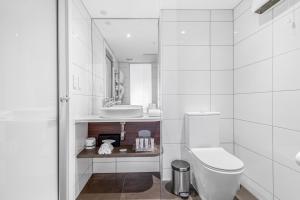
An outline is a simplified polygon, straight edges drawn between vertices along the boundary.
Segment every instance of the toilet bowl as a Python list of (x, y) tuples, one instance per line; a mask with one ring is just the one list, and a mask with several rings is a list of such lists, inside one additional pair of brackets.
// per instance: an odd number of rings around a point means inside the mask
[(187, 113), (185, 117), (185, 145), (183, 154), (183, 158), (191, 164), (191, 180), (192, 184), (199, 194), (202, 200), (233, 200), (236, 193), (240, 187), (240, 177), (244, 170), (244, 165), (242, 161), (219, 146), (219, 113)]
[(202, 200), (233, 200), (236, 193), (240, 187), (240, 177), (244, 170), (243, 162), (231, 154), (226, 151), (222, 148), (196, 148), (190, 149), (186, 148), (185, 150), (188, 158), (187, 159), (191, 165), (191, 176), (192, 184), (199, 194)]

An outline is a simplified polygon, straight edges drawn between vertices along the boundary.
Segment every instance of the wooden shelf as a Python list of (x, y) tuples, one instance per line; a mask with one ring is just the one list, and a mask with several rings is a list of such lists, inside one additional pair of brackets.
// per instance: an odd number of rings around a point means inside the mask
[[(125, 145), (127, 146), (115, 147), (113, 150), (112, 154), (102, 155), (98, 154), (98, 151), (99, 147), (97, 147), (94, 149), (89, 150), (85, 149), (80, 152), (77, 156), (77, 158), (101, 158), (120, 157), (155, 157), (160, 155), (160, 148), (157, 144), (155, 147), (154, 151), (148, 152), (137, 152), (134, 150), (132, 145)], [(127, 152), (121, 152), (118, 150), (124, 148), (128, 149), (127, 150)]]

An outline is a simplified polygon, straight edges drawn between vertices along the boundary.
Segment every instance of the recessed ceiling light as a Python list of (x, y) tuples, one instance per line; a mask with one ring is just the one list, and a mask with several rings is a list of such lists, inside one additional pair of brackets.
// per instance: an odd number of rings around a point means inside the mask
[(131, 34), (129, 33), (127, 33), (126, 36), (127, 38), (131, 38)]
[(107, 15), (107, 11), (105, 10), (100, 10), (100, 14), (103, 15)]
[(184, 30), (183, 29), (180, 33), (184, 35), (185, 33), (186, 35), (186, 31)]

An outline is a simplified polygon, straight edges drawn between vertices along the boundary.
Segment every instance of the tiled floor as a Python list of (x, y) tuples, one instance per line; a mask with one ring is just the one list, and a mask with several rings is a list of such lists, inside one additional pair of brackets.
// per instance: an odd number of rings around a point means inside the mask
[[(92, 176), (76, 200), (179, 200), (182, 199), (174, 195), (170, 192), (171, 186), (169, 182), (161, 184), (159, 173), (114, 173), (110, 174), (93, 174)], [(249, 195), (246, 190), (241, 192), (237, 199), (240, 200), (257, 200)], [(201, 200), (197, 193), (194, 189), (191, 189), (191, 196), (186, 200)]]

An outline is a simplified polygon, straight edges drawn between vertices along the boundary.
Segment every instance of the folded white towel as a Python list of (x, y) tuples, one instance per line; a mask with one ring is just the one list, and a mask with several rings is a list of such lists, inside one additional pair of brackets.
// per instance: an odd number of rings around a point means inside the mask
[(98, 151), (98, 154), (102, 155), (105, 154), (111, 154), (113, 149), (112, 145), (111, 145), (107, 143), (103, 143), (100, 147)]
[(149, 117), (157, 117), (161, 116), (161, 110), (159, 109), (149, 109), (148, 112)]

